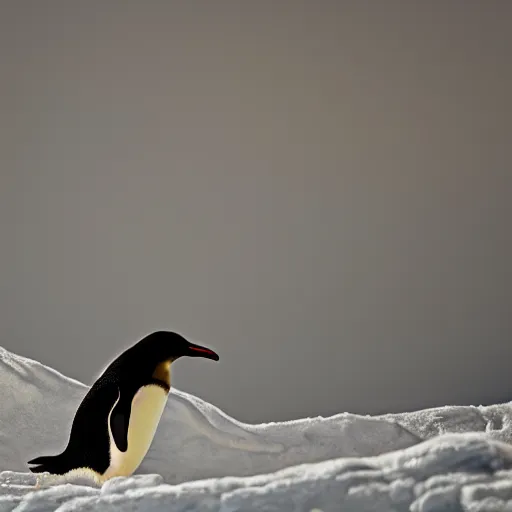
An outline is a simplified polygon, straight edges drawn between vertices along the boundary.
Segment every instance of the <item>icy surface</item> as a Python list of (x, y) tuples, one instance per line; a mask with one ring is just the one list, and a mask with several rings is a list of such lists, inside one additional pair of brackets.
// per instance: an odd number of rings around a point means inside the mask
[(36, 362), (0, 349), (0, 384), (2, 391), (0, 418), (0, 511), (149, 510), (199, 510), (338, 511), (487, 511), (512, 510), (512, 446), (506, 443), (512, 440), (512, 404), (487, 407), (446, 407), (410, 413), (370, 417), (344, 413), (328, 418), (312, 418), (289, 422), (255, 425), (242, 424), (201, 399), (176, 390), (172, 392), (152, 446), (142, 465), (133, 477), (111, 479), (100, 489), (87, 482), (63, 482), (36, 488), (36, 477), (28, 472), (26, 461), (38, 455), (58, 453), (66, 443), (72, 417), (88, 387)]

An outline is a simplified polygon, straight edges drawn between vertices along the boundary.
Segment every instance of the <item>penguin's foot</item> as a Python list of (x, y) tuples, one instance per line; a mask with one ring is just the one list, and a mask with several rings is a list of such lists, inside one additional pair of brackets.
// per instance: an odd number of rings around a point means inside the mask
[(81, 485), (93, 487), (100, 487), (102, 483), (100, 475), (88, 468), (76, 468), (62, 475), (58, 475), (47, 473), (41, 473), (37, 476), (35, 488), (38, 489), (50, 487), (56, 485), (69, 483), (77, 485)]

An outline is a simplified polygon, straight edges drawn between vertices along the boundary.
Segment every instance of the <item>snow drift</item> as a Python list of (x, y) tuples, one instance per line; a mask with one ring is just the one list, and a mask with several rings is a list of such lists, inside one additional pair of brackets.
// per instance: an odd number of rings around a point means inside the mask
[(35, 456), (60, 452), (66, 443), (74, 412), (88, 387), (37, 362), (18, 356), (0, 348), (0, 383), (3, 397), (0, 417), (0, 510), (32, 511), (117, 510), (163, 510), (172, 506), (172, 510), (305, 510), (347, 510), (484, 511), (505, 510), (512, 505), (512, 446), (508, 444), (512, 437), (512, 406), (508, 404), (485, 407), (445, 407), (410, 413), (375, 417), (341, 414), (327, 418), (311, 418), (288, 422), (254, 425), (238, 422), (215, 407), (194, 396), (173, 389), (153, 443), (143, 463), (133, 477), (111, 479), (101, 488), (65, 483), (42, 489), (35, 489), (36, 477), (28, 472), (26, 461)]

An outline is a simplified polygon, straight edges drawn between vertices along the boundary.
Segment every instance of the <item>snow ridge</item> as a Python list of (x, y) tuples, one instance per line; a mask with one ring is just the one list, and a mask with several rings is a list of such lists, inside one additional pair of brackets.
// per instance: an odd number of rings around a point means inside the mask
[[(9, 487), (9, 493), (0, 497), (0, 510), (20, 512), (54, 510), (59, 512), (141, 510), (205, 511), (246, 512), (265, 510), (279, 512), (300, 510), (343, 511), (349, 512), (374, 511), (401, 511), (426, 512), (455, 510), (464, 511), (494, 511), (507, 510), (512, 504), (512, 448), (498, 441), (490, 440), (482, 434), (446, 434), (403, 450), (370, 458), (345, 458), (291, 467), (275, 473), (242, 478), (230, 477), (198, 481), (177, 485), (164, 484), (161, 476), (151, 474), (134, 476), (130, 478), (118, 477), (109, 481), (100, 489), (84, 486), (65, 484), (33, 491), (34, 476), (8, 472), (0, 473), (0, 490)], [(491, 499), (493, 508), (488, 508)]]
[(66, 443), (74, 412), (89, 387), (37, 362), (11, 353), (0, 347), (0, 385), (4, 394), (0, 413), (0, 512), (87, 511), (173, 510), (230, 512), (259, 510), (278, 511), (401, 511), (426, 512), (442, 511), (493, 512), (512, 510), (512, 444), (512, 403), (483, 407), (444, 407), (408, 413), (371, 417), (343, 413), (327, 418), (307, 418), (289, 422), (252, 425), (235, 420), (213, 405), (179, 390), (172, 390), (153, 443), (137, 474), (129, 478), (115, 478), (98, 487), (89, 482), (47, 481), (51, 486), (36, 487), (36, 476), (28, 472), (26, 461), (35, 456), (60, 452)]

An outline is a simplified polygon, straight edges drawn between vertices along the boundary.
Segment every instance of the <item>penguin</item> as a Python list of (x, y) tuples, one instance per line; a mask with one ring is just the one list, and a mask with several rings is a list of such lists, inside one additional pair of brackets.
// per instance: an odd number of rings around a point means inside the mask
[(59, 455), (37, 457), (29, 461), (33, 473), (47, 472), (53, 475), (92, 478), (98, 485), (115, 476), (129, 476), (135, 472), (149, 449), (165, 406), (170, 390), (170, 364), (183, 356), (208, 358), (216, 361), (220, 358), (214, 351), (188, 341), (178, 333), (159, 330), (148, 335), (126, 350), (113, 361), (91, 387), (79, 406), (73, 420), (67, 446)]

